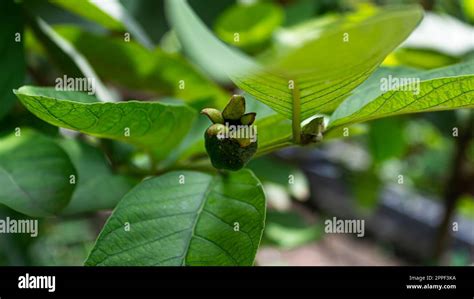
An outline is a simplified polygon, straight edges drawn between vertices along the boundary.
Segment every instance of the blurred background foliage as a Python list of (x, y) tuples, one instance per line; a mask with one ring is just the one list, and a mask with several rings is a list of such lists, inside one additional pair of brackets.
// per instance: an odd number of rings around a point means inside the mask
[[(249, 166), (263, 182), (269, 205), (266, 229), (257, 264), (357, 265), (362, 264), (428, 264), (441, 261), (445, 264), (462, 265), (473, 263), (474, 224), (474, 144), (471, 132), (466, 143), (466, 159), (463, 164), (464, 187), (457, 202), (454, 216), (462, 218), (468, 237), (452, 232), (455, 242), (443, 245), (444, 255), (431, 255), (440, 229), (420, 216), (433, 207), (436, 220), (442, 219), (447, 182), (454, 171), (452, 162), (460, 145), (453, 130), (468, 127), (474, 117), (470, 111), (451, 111), (388, 118), (352, 127), (348, 138), (329, 140), (317, 148), (291, 149), (253, 160)], [(149, 0), (119, 0), (128, 17), (120, 22), (80, 1), (25, 1), (18, 2), (25, 10), (11, 13), (27, 19), (36, 14), (53, 29), (53, 33), (35, 19), (25, 28), (26, 82), (36, 85), (53, 86), (55, 78), (67, 74), (72, 76), (84, 74), (84, 68), (55, 44), (47, 41), (57, 34), (85, 57), (97, 76), (114, 98), (121, 99), (183, 101), (198, 109), (208, 106), (223, 107), (233, 89), (230, 85), (217, 83), (186, 58), (174, 33), (168, 25), (163, 1)], [(383, 66), (401, 66), (419, 69), (433, 69), (474, 58), (474, 0), (276, 0), (272, 1), (190, 0), (192, 7), (206, 24), (223, 41), (261, 60), (269, 60), (273, 55), (319, 35), (342, 21), (341, 16), (348, 12), (356, 12), (361, 19), (378, 5), (419, 3), (426, 9), (426, 17), (419, 29), (400, 47), (387, 57)], [(34, 239), (19, 235), (1, 235), (0, 240), (0, 265), (81, 265), (110, 211), (94, 213), (85, 210), (80, 214), (41, 220), (40, 236)], [(380, 227), (382, 233), (370, 232), (365, 240), (344, 236), (329, 236), (324, 234), (324, 220), (333, 216), (372, 219), (372, 226), (382, 225), (375, 215), (384, 211), (384, 195), (389, 188), (400, 188), (428, 200), (415, 201), (413, 196), (397, 196), (406, 210), (393, 210), (384, 217), (421, 217), (396, 234)], [(99, 171), (118, 179), (127, 179), (133, 186), (134, 178), (117, 177), (125, 172), (138, 174), (147, 164), (146, 157), (129, 146), (112, 141), (99, 141), (81, 135), (81, 144), (68, 144), (71, 150), (83, 148), (83, 152), (94, 156), (106, 154), (108, 167)], [(37, 119), (18, 104), (0, 121), (1, 135), (20, 125), (33, 127), (48, 135), (59, 138), (61, 134), (57, 129)], [(429, 246), (420, 251), (413, 247), (422, 246), (402, 235), (426, 231)], [(190, 145), (201, 139), (206, 120), (199, 119), (195, 125), (195, 131), (183, 142)], [(440, 38), (439, 27), (444, 29), (456, 43), (446, 46), (445, 35)], [(0, 215), (21, 218), (17, 213), (2, 206)], [(127, 43), (123, 42), (125, 32), (131, 32), (136, 38)], [(413, 214), (412, 204), (420, 203), (421, 214)], [(175, 83), (185, 79), (187, 86), (181, 90)], [(239, 32), (242, 42), (235, 42), (235, 32)], [(186, 155), (181, 146), (174, 155)], [(81, 196), (91, 195), (95, 192), (91, 189)], [(352, 251), (341, 247), (352, 247)]]

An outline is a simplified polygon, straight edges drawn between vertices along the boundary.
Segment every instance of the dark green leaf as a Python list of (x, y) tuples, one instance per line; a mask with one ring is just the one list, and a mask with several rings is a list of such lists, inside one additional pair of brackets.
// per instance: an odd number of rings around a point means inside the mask
[(108, 209), (113, 209), (122, 197), (126, 193), (131, 189), (133, 185), (132, 181), (124, 176), (113, 174), (107, 162), (105, 157), (101, 151), (85, 143), (70, 139), (64, 139), (60, 141), (61, 147), (65, 150), (78, 172), (78, 176), (75, 182), (77, 186), (74, 191), (72, 198), (68, 206), (62, 212), (62, 214), (71, 214), (87, 212)]
[(14, 134), (2, 138), (0, 142), (0, 187), (0, 202), (15, 210), (27, 215), (35, 217), (51, 216), (62, 210), (68, 204), (75, 186), (70, 183), (70, 176), (77, 174), (66, 153), (52, 140), (40, 134), (23, 128), (19, 137)]
[(86, 262), (86, 265), (139, 265), (143, 266), (164, 265), (252, 265), (262, 235), (265, 218), (265, 198), (261, 185), (255, 176), (247, 169), (221, 177), (195, 172), (172, 172), (162, 176), (144, 181), (128, 193), (118, 205), (99, 236), (95, 246)]
[[(187, 106), (176, 104), (164, 104), (157, 102), (141, 102), (135, 101), (111, 103), (85, 103), (78, 97), (79, 93), (75, 92), (57, 91), (51, 88), (44, 88), (25, 86), (14, 92), (29, 111), (43, 120), (53, 125), (78, 131), (99, 137), (114, 139), (134, 144), (146, 149), (158, 159), (163, 159), (179, 144), (189, 130), (197, 113)], [(81, 97), (88, 97), (83, 93)]]

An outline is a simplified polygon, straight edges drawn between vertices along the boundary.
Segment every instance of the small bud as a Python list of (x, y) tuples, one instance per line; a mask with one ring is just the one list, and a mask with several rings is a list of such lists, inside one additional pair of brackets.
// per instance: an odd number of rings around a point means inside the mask
[(202, 109), (201, 114), (207, 115), (210, 120), (215, 124), (224, 124), (224, 117), (223, 119), (222, 114), (219, 110), (212, 108), (204, 108), (206, 109)]
[(237, 95), (233, 95), (230, 101), (225, 108), (222, 113), (223, 118), (226, 120), (238, 120), (244, 115), (245, 111), (245, 100), (243, 96)]
[(324, 129), (324, 125), (323, 122), (324, 118), (322, 117), (316, 117), (307, 124), (302, 128), (301, 139), (302, 144), (305, 144), (314, 143), (322, 140), (322, 133)]
[(227, 134), (225, 133), (229, 130), (228, 129), (225, 125), (221, 124), (213, 124), (206, 130), (206, 134), (209, 136), (216, 136), (220, 134)]
[(241, 124), (244, 125), (249, 125), (253, 124), (256, 118), (256, 113), (245, 113), (240, 119)]

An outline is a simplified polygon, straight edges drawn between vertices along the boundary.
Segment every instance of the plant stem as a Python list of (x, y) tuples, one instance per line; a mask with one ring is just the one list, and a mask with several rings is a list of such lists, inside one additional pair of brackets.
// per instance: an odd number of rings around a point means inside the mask
[[(168, 167), (155, 171), (154, 175), (159, 175), (163, 174), (167, 172), (178, 170), (194, 170), (212, 173), (218, 171), (211, 164), (207, 156), (197, 160), (180, 162)], [(292, 136), (279, 140), (278, 140), (268, 144), (263, 147), (259, 148), (257, 153), (255, 154), (254, 158), (256, 158), (274, 151), (290, 146), (295, 145), (292, 141)]]
[(474, 117), (471, 115), (467, 125), (463, 128), (462, 132), (458, 138), (456, 138), (456, 147), (450, 175), (446, 185), (446, 188), (444, 194), (444, 210), (443, 217), (438, 227), (438, 230), (434, 246), (433, 259), (439, 263), (440, 259), (450, 242), (450, 229), (455, 212), (458, 200), (470, 184), (470, 182), (465, 180), (466, 176), (463, 166), (465, 162), (469, 143), (474, 129)]
[(274, 142), (266, 145), (266, 146), (259, 148), (256, 154), (255, 153), (255, 158), (256, 158), (274, 151), (290, 146), (294, 145), (293, 140), (292, 142), (292, 137)]

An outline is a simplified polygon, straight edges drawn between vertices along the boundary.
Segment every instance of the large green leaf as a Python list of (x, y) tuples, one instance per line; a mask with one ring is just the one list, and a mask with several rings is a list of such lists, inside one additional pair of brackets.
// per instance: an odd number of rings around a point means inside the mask
[(57, 91), (51, 88), (44, 88), (24, 86), (14, 92), (27, 109), (43, 120), (53, 125), (78, 131), (99, 137), (113, 139), (134, 144), (144, 148), (158, 159), (166, 157), (179, 143), (189, 130), (196, 114), (194, 110), (184, 105), (176, 104), (165, 104), (157, 102), (140, 102), (136, 101), (109, 103), (91, 103), (84, 102), (84, 97), (90, 100), (86, 94), (75, 92)]
[(0, 203), (4, 204), (13, 209), (29, 216), (40, 217), (56, 214), (66, 206), (74, 189), (74, 185), (70, 183), (70, 176), (77, 174), (66, 153), (52, 140), (47, 137), (29, 130), (23, 129), (20, 135), (12, 134), (0, 140)]
[[(397, 68), (387, 68), (381, 69), (362, 85), (343, 103), (337, 109), (330, 118), (329, 127), (333, 127), (372, 120), (379, 118), (402, 114), (468, 108), (474, 108), (474, 60), (465, 63), (425, 72), (421, 72)], [(383, 91), (381, 87), (381, 79), (388, 79), (390, 75), (393, 78), (411, 78), (420, 79), (419, 90), (413, 90), (417, 87), (412, 85), (411, 91), (407, 86), (400, 86), (399, 90)], [(408, 89), (406, 92), (401, 89)]]
[[(21, 8), (18, 4), (11, 0), (0, 2), (0, 40), (2, 40), (2, 44), (0, 47), (0, 64), (2, 67), (0, 74), (0, 119), (7, 113), (14, 104), (15, 98), (11, 93), (11, 89), (15, 88), (23, 83), (25, 70), (25, 61), (24, 57), (22, 36), (23, 32), (23, 19), (21, 13)], [(21, 38), (17, 42), (15, 38)]]
[(261, 239), (265, 218), (265, 198), (260, 182), (249, 170), (242, 170), (225, 176), (183, 171), (169, 173), (163, 176), (146, 180), (129, 192), (121, 201), (107, 222), (86, 262), (86, 265), (138, 265), (142, 266), (163, 265), (252, 265)]
[(250, 77), (241, 79), (237, 78), (237, 85), (287, 118), (294, 119), (298, 116), (303, 120), (316, 114), (331, 112), (348, 96), (351, 91), (367, 79), (370, 75), (383, 61), (386, 56), (407, 37), (423, 16), (420, 8), (405, 8), (381, 10), (366, 18), (352, 22), (342, 22), (343, 25), (331, 29), (325, 32), (317, 39), (307, 43), (274, 62), (267, 71)]
[(223, 106), (228, 100), (227, 94), (216, 85), (206, 78), (180, 56), (166, 53), (158, 49), (151, 51), (133, 42), (125, 42), (120, 38), (107, 37), (93, 34), (72, 26), (57, 26), (53, 28), (67, 40), (81, 53), (86, 57), (100, 77), (107, 81), (111, 81), (122, 86), (142, 91), (150, 91), (160, 95), (167, 94), (182, 99), (191, 104), (201, 105), (211, 103), (217, 106)]
[(153, 44), (141, 27), (122, 5), (119, 0), (97, 1), (81, 1), (59, 0), (52, 0), (51, 2), (72, 12), (85, 18), (98, 23), (109, 29), (113, 30), (122, 31), (126, 30), (130, 32), (132, 40), (135, 37), (141, 44), (150, 49), (153, 47)]
[(122, 197), (132, 188), (133, 184), (131, 180), (124, 176), (113, 174), (109, 166), (103, 153), (96, 148), (83, 142), (78, 141), (71, 139), (63, 139), (59, 141), (60, 146), (65, 150), (77, 170), (78, 175), (75, 179), (76, 186), (70, 202), (66, 208), (62, 211), (62, 214), (70, 214), (87, 212), (108, 209), (113, 209)]
[(209, 65), (212, 71), (217, 69), (221, 75), (231, 77), (238, 86), (279, 113), (297, 123), (313, 115), (332, 111), (349, 95), (350, 91), (367, 79), (388, 54), (406, 38), (422, 18), (422, 9), (413, 6), (388, 8), (360, 17), (347, 16), (348, 21), (325, 32), (317, 39), (306, 43), (300, 47), (289, 52), (271, 62), (269, 67), (260, 70), (255, 62), (243, 55), (227, 47), (214, 37), (193, 12), (184, 0), (167, 0), (169, 18), (184, 48), (189, 53), (190, 57), (202, 65)]

